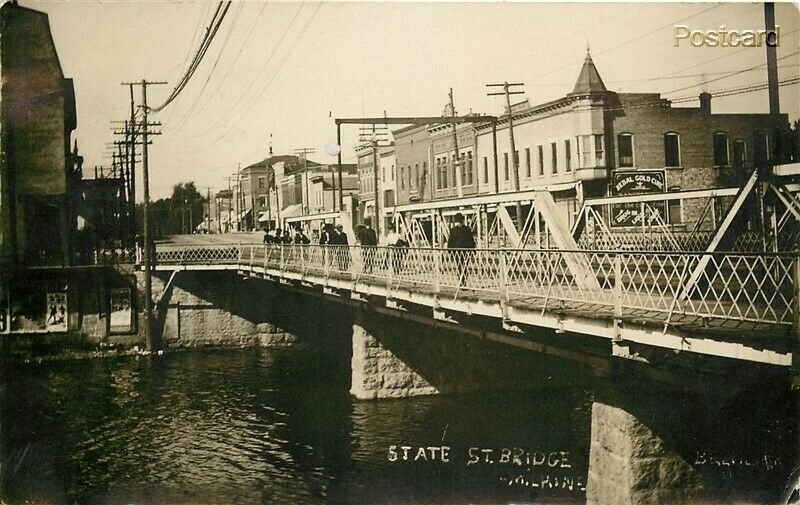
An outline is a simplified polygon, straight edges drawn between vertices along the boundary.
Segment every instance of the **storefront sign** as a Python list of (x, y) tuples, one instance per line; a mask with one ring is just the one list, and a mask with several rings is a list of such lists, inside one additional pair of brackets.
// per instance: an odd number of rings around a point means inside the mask
[[(642, 202), (630, 202), (611, 205), (611, 219), (610, 226), (615, 227), (628, 227), (641, 226), (644, 220), (645, 224), (649, 225), (655, 222), (667, 222), (667, 207), (665, 202), (661, 201)], [(663, 193), (665, 189), (665, 175), (663, 171), (628, 171), (624, 172), (613, 172), (612, 177), (612, 196), (631, 196), (658, 193)]]

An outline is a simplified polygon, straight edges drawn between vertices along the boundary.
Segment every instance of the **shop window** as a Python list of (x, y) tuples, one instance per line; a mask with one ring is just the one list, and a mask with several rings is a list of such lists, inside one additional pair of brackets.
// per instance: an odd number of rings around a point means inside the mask
[(746, 164), (746, 142), (742, 139), (736, 139), (734, 142), (733, 163), (735, 169), (743, 169)]
[(543, 146), (539, 145), (538, 147), (537, 145), (538, 163), (538, 172), (540, 176), (544, 176), (544, 171), (543, 150)]
[(531, 157), (530, 148), (525, 148), (526, 168), (526, 177), (531, 177)]
[(628, 133), (623, 133), (618, 136), (618, 149), (619, 167), (634, 167), (634, 158), (633, 135)]
[(679, 134), (674, 132), (666, 132), (664, 136), (665, 167), (681, 167), (680, 146), (680, 141)]
[(564, 141), (565, 157), (565, 169), (568, 173), (572, 170), (571, 141), (568, 139)]
[(714, 167), (724, 167), (729, 165), (728, 146), (728, 137), (726, 133), (722, 132), (718, 132), (713, 134), (713, 145)]
[(758, 166), (765, 166), (769, 159), (768, 152), (768, 138), (765, 132), (757, 131), (754, 135), (753, 150), (754, 160)]

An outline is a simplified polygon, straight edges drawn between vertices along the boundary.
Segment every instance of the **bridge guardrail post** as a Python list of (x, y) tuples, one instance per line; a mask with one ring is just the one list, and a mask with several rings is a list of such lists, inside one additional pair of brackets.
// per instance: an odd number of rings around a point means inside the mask
[(793, 384), (795, 388), (800, 387), (800, 255), (796, 255), (793, 260), (792, 277), (793, 284), (792, 289), (793, 298), (792, 300), (793, 314), (793, 332), (792, 361), (792, 368)]
[(500, 257), (500, 271), (498, 288), (500, 300), (504, 303), (509, 300), (508, 287), (508, 273), (506, 251), (500, 249), (499, 253)]
[(434, 293), (439, 294), (441, 289), (442, 262), (441, 253), (442, 255), (442, 249), (431, 249), (433, 254), (434, 266)]
[(614, 283), (613, 287), (614, 297), (614, 317), (620, 319), (622, 316), (622, 253), (614, 253)]
[(391, 293), (393, 285), (394, 278), (395, 262), (395, 252), (392, 246), (388, 246), (386, 250), (387, 255), (388, 259), (387, 267), (387, 298), (391, 298)]
[(613, 287), (614, 299), (614, 323), (615, 333), (612, 341), (621, 341), (620, 328), (623, 312), (622, 307), (622, 291), (623, 287), (622, 276), (622, 254), (618, 252), (614, 254), (614, 283)]

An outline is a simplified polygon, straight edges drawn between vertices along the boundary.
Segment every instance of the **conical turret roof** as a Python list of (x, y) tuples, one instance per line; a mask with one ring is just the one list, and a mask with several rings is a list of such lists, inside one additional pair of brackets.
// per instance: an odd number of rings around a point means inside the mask
[(585, 60), (579, 75), (572, 94), (584, 94), (606, 92), (607, 90), (594, 64), (589, 51), (588, 46)]

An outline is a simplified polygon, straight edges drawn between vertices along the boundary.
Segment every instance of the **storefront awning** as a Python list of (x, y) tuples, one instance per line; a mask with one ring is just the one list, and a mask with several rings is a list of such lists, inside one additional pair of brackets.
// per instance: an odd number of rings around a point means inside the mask
[(282, 210), (280, 215), (281, 219), (283, 219), (301, 216), (303, 213), (302, 204), (294, 204), (289, 206)]

